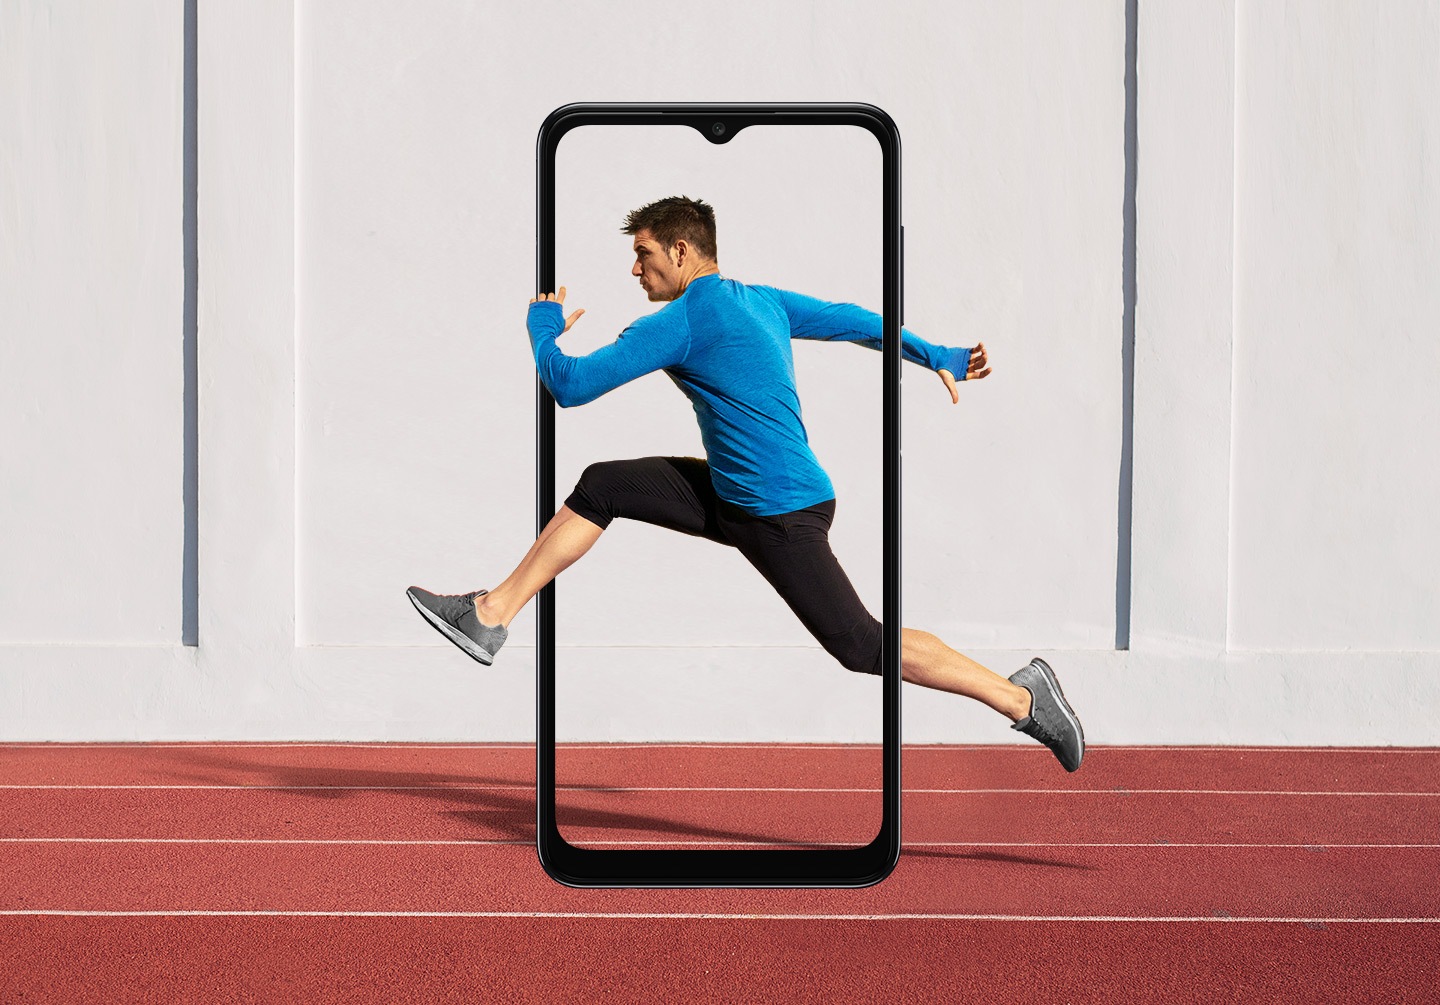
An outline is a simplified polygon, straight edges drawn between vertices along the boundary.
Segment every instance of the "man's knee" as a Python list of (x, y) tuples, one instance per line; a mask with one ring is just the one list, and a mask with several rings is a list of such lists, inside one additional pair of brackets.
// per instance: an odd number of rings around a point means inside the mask
[(847, 670), (858, 673), (877, 676), (883, 676), (883, 648), (877, 645), (871, 650), (856, 651), (851, 658), (841, 661)]
[(872, 617), (868, 622), (862, 623), (847, 633), (822, 639), (822, 646), (844, 667), (852, 672), (880, 676), (883, 672), (882, 625)]
[(613, 505), (617, 461), (594, 461), (584, 469), (573, 490), (564, 502), (577, 514), (605, 529), (615, 516)]
[(577, 487), (582, 486), (593, 492), (602, 488), (608, 484), (613, 477), (617, 462), (613, 460), (591, 462), (583, 470), (577, 482)]

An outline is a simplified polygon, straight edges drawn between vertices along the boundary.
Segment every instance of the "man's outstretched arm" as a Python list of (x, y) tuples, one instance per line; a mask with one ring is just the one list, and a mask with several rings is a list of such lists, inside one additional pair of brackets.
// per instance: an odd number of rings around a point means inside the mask
[(556, 344), (556, 338), (568, 330), (583, 310), (577, 311), (567, 323), (563, 315), (564, 286), (556, 298), (553, 293), (530, 302), (527, 322), (538, 375), (561, 408), (586, 404), (611, 390), (648, 373), (681, 363), (688, 352), (689, 334), (683, 323), (672, 315), (661, 317), (662, 311), (639, 318), (622, 332), (615, 341), (584, 356), (568, 356)]
[[(834, 341), (850, 341), (878, 351), (882, 348), (883, 317), (852, 303), (837, 303), (769, 286), (757, 286), (756, 289), (767, 291), (785, 311), (789, 319), (793, 338)], [(901, 354), (903, 358), (933, 371), (947, 370), (960, 381), (979, 374), (970, 374), (971, 348), (964, 347), (954, 348), (930, 344), (902, 326), (901, 333)]]

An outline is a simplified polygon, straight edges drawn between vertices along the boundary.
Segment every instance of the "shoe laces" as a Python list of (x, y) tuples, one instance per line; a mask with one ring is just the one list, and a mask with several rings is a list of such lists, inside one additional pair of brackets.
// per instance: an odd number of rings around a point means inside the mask
[[(437, 595), (437, 598), (446, 604), (444, 616), (453, 624), (457, 623), (459, 618), (466, 612), (467, 600), (471, 605), (480, 591), (470, 592), (470, 593), (446, 595)], [(475, 609), (478, 616), (478, 605)]]
[(1053, 745), (1059, 742), (1060, 737), (1050, 726), (1046, 719), (1036, 714), (1038, 708), (1031, 713), (1032, 724), (1036, 738), (1048, 745)]

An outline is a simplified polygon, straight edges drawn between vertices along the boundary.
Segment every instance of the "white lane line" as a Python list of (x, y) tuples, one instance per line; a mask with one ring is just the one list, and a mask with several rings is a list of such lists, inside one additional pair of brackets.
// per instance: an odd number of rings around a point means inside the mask
[(153, 844), (271, 844), (322, 845), (522, 845), (534, 847), (536, 840), (500, 839), (320, 839), (204, 838), (120, 837), (0, 837), (0, 843), (16, 844), (35, 843)]
[[(443, 783), (424, 785), (343, 785), (191, 784), (0, 784), (3, 790), (307, 790), (383, 791), (446, 790), (467, 791), (512, 790), (535, 791), (534, 784), (489, 784)], [(1118, 786), (1104, 789), (971, 788), (902, 788), (904, 794), (1050, 794), (1126, 796), (1144, 794), (1161, 794), (1368, 797), (1440, 797), (1440, 792), (1410, 791), (1241, 790), (1129, 788)], [(881, 793), (881, 788), (860, 787), (616, 786), (612, 787), (559, 785), (557, 789), (565, 791), (620, 793), (627, 792), (771, 792), (794, 793)]]
[[(374, 845), (466, 846), (499, 845), (534, 846), (534, 839), (324, 839), (274, 838), (79, 837), (45, 836), (41, 837), (0, 837), (0, 843), (191, 844)], [(1347, 843), (1325, 842), (1291, 843), (1193, 842), (1014, 842), (992, 841), (904, 841), (901, 848), (939, 847), (1090, 848), (1300, 848), (1313, 851), (1336, 849), (1440, 849), (1440, 843)], [(860, 847), (858, 841), (816, 841), (659, 840), (579, 839), (568, 842), (573, 845), (670, 847), (691, 846), (724, 847), (772, 847), (777, 845), (815, 847)]]
[[(534, 742), (464, 743), (446, 744), (399, 741), (391, 743), (302, 742), (228, 741), (209, 742), (205, 741), (158, 743), (145, 741), (78, 743), (61, 743), (46, 741), (0, 741), (0, 749), (32, 750), (89, 749), (145, 750), (152, 749), (256, 749), (307, 748), (345, 750), (373, 749), (390, 750), (522, 750), (534, 754)], [(882, 750), (881, 743), (773, 742), (760, 741), (742, 742), (737, 741), (693, 742), (669, 741), (634, 742), (561, 742), (556, 744), (559, 750), (614, 749), (721, 749)], [(1033, 753), (1050, 753), (1042, 749), (1032, 749), (1026, 742), (1009, 744), (979, 745), (917, 745), (912, 749), (1013, 749)]]
[(1246, 923), (1361, 924), (1440, 924), (1440, 917), (1270, 917), (1252, 916), (1230, 917), (1186, 916), (1036, 916), (992, 914), (926, 913), (863, 914), (819, 914), (604, 912), (403, 911), (198, 910), (109, 910), (22, 909), (0, 911), (4, 916), (199, 917), (256, 916), (263, 917), (357, 917), (528, 918), (710, 920), (880, 921), (885, 920), (969, 920), (1025, 922), (1185, 922)]
[[(60, 743), (45, 741), (11, 741), (0, 743), (0, 749), (35, 750), (77, 749), (117, 749), (284, 748), (307, 747), (343, 750), (364, 749), (406, 750), (410, 749), (503, 750), (535, 750), (533, 741), (485, 743), (434, 743), (399, 741), (380, 743), (329, 741), (205, 741), (153, 742), (139, 740)], [(1440, 747), (1273, 746), (1223, 745), (1155, 745), (1093, 744), (1086, 745), (1089, 750), (1191, 752), (1196, 751), (1371, 754), (1376, 753), (1415, 754), (1438, 754)], [(748, 741), (681, 742), (675, 741), (588, 743), (561, 742), (557, 746), (562, 749), (620, 749), (705, 748), (881, 750), (880, 743), (859, 743), (849, 744)], [(1022, 742), (1001, 744), (903, 744), (903, 752), (1005, 750), (1050, 756), (1048, 751)]]
[(535, 784), (454, 784), (404, 785), (285, 785), (249, 784), (2, 784), (0, 789), (109, 790), (344, 790), (367, 791), (458, 790), (517, 790), (535, 792)]

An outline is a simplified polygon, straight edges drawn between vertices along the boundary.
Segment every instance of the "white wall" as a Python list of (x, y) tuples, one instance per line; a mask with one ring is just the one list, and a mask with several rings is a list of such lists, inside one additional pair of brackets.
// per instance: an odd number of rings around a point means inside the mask
[[(0, 466), (0, 639), (7, 643), (169, 646), (181, 641), (182, 496), (183, 446), (181, 343), (183, 318), (181, 73), (183, 24), (173, 3), (22, 5), (0, 6), (0, 304)], [(30, 657), (6, 653), (5, 664)]]
[[(1126, 395), (1126, 4), (735, 5), (688, 19), (577, 4), (202, 4), (198, 7), (197, 191), (184, 186), (184, 3), (0, 7), (0, 416), (0, 736), (18, 739), (217, 737), (526, 739), (533, 736), (534, 608), (520, 615), (494, 668), (474, 664), (422, 624), (402, 595), (411, 582), (444, 592), (494, 585), (533, 540), (535, 374), (520, 314), (533, 289), (535, 131), (549, 110), (573, 100), (849, 100), (884, 107), (903, 135), (908, 328), (945, 345), (986, 343), (996, 372), (951, 403), (938, 378), (905, 364), (903, 617), (1006, 675), (1040, 652), (1057, 668), (1093, 742), (1435, 744), (1437, 439), (1436, 172), (1437, 6), (1141, 4), (1138, 18), (1133, 406)], [(600, 618), (575, 623), (588, 659), (656, 704), (619, 725), (596, 715), (596, 735), (796, 736), (793, 718), (750, 704), (683, 703), (686, 686), (652, 690), (678, 661), (723, 680), (722, 635), (616, 645)], [(816, 707), (801, 738), (852, 739), (866, 692), (782, 617), (763, 623), (752, 666)], [(185, 579), (184, 204), (198, 214), (197, 583)], [(988, 708), (907, 685), (904, 734), (910, 742), (1025, 742)], [(677, 541), (623, 525), (606, 534), (575, 580), (633, 566), (654, 578), (674, 566)], [(842, 410), (843, 398), (802, 377), (808, 420)], [(767, 586), (738, 560), (722, 586), (755, 597)], [(744, 274), (744, 240), (722, 241), (722, 267)], [(841, 496), (836, 550), (859, 557)], [(676, 429), (674, 453), (692, 453), (693, 429)], [(678, 588), (660, 622), (689, 609)], [(187, 602), (200, 645), (184, 645)]]
[(1329, 4), (1290, 11), (1270, 4), (1242, 5), (1236, 26), (1239, 99), (1236, 106), (1233, 470), (1229, 643), (1237, 650), (1440, 651), (1440, 337), (1440, 110), (1440, 4)]

